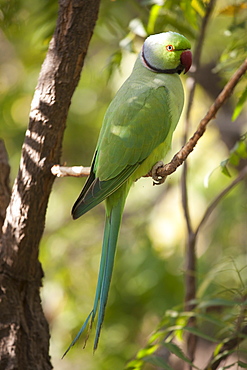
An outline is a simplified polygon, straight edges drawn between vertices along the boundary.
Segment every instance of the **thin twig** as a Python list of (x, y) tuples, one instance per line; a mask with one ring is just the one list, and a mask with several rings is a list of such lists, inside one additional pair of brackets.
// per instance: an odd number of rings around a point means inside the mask
[(223, 189), (221, 193), (219, 193), (207, 208), (195, 232), (196, 236), (197, 235), (201, 228), (205, 223), (208, 219), (211, 214), (218, 204), (227, 193), (231, 190), (244, 179), (245, 176), (247, 176), (247, 166), (245, 166), (239, 173), (239, 175), (224, 189)]

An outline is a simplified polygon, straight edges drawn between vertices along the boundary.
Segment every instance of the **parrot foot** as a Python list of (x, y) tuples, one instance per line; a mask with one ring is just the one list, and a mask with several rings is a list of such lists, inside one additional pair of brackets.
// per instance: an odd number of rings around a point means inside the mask
[(164, 183), (166, 178), (166, 176), (163, 177), (157, 174), (157, 170), (165, 165), (164, 164), (162, 161), (157, 162), (153, 167), (152, 166), (151, 173), (152, 179), (154, 180), (153, 185), (159, 185)]

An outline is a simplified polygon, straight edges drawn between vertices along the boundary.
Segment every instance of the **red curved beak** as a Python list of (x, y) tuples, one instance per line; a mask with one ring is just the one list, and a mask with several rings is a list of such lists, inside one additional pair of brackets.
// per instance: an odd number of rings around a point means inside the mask
[(192, 54), (190, 50), (186, 50), (184, 51), (183, 51), (180, 57), (181, 64), (183, 65), (184, 69), (184, 74), (188, 72), (192, 64)]

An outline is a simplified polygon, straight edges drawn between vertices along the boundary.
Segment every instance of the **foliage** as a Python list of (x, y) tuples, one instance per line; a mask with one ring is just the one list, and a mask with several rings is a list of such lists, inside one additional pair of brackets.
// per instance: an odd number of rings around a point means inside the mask
[[(179, 170), (161, 187), (152, 188), (150, 179), (142, 179), (134, 186), (127, 202), (105, 323), (98, 351), (93, 357), (90, 339), (86, 349), (76, 346), (62, 362), (60, 357), (87, 315), (93, 301), (97, 275), (103, 224), (103, 207), (99, 206), (77, 223), (70, 220), (70, 209), (82, 186), (82, 181), (68, 178), (56, 182), (48, 209), (46, 230), (39, 255), (45, 272), (44, 286), (42, 294), (44, 309), (51, 328), (51, 353), (55, 368), (64, 369), (122, 369), (128, 361), (127, 369), (173, 368), (160, 354), (171, 353), (183, 362), (190, 363), (184, 347), (184, 340), (189, 331), (203, 339), (201, 343), (216, 343), (215, 356), (221, 356), (220, 349), (225, 342), (237, 335), (244, 339), (247, 334), (241, 334), (246, 306), (246, 184), (242, 183), (223, 199), (200, 232), (197, 248), (198, 258), (197, 276), (198, 282), (197, 294), (193, 311), (183, 311), (183, 291), (184, 247), (186, 235), (180, 201)], [(173, 1), (169, 0), (103, 0), (99, 19), (79, 86), (72, 102), (63, 149), (63, 161), (72, 165), (89, 165), (105, 110), (115, 92), (129, 73), (144, 38), (149, 34), (170, 30), (181, 32), (190, 39), (194, 47), (198, 38), (208, 1), (196, 0)], [(3, 51), (0, 56), (0, 135), (6, 142), (12, 168), (12, 179), (16, 175), (22, 142), (28, 119), (28, 111), (40, 68), (56, 21), (57, 1), (34, 2), (30, 0), (0, 1), (0, 44)], [(218, 133), (217, 125), (211, 126), (189, 160), (190, 169), (188, 187), (192, 223), (197, 224), (210, 201), (228, 185), (232, 177), (236, 176), (242, 163), (246, 163), (246, 77), (244, 77), (228, 107), (226, 116), (217, 118), (216, 123), (234, 116), (229, 137), (236, 138), (230, 151)], [(221, 88), (246, 57), (247, 11), (245, 1), (234, 2), (218, 1), (211, 17), (203, 49), (201, 65), (211, 64)], [(194, 129), (211, 102), (211, 92), (201, 85), (195, 93), (192, 120)], [(231, 360), (245, 369), (246, 347), (244, 342), (232, 350), (238, 355)], [(180, 147), (183, 123), (183, 118), (174, 138), (173, 152)], [(196, 318), (197, 326), (193, 328), (188, 325), (190, 318)], [(202, 179), (211, 174), (207, 188)], [(223, 165), (223, 175), (220, 165), (227, 158)]]
[(229, 172), (228, 166), (231, 165), (235, 167), (239, 166), (241, 160), (246, 159), (247, 157), (247, 134), (246, 132), (234, 146), (231, 150), (229, 158), (221, 162), (222, 172), (223, 173), (227, 176), (231, 177), (230, 170)]
[[(153, 363), (156, 361), (162, 369), (170, 369), (169, 362), (164, 362), (164, 359), (160, 358), (162, 353), (160, 348), (165, 347), (169, 353), (188, 363), (194, 368), (198, 369), (183, 352), (184, 342), (187, 332), (192, 333), (201, 338), (209, 343), (216, 344), (214, 353), (215, 359), (236, 353), (238, 357), (241, 352), (245, 353), (245, 351), (237, 346), (234, 350), (226, 349), (222, 354), (220, 351), (226, 342), (232, 340), (247, 339), (246, 329), (242, 331), (246, 325), (246, 320), (245, 316), (247, 300), (246, 299), (246, 267), (238, 261), (239, 266), (233, 261), (229, 260), (224, 262), (221, 266), (215, 266), (204, 279), (201, 286), (198, 289), (198, 299), (193, 302), (197, 307), (191, 312), (183, 311), (183, 307), (176, 307), (172, 310), (167, 310), (157, 329), (152, 335), (149, 340), (147, 346), (139, 351), (135, 359), (129, 362), (125, 369), (132, 370), (142, 369), (145, 363)], [(227, 287), (220, 284), (221, 280), (226, 281), (226, 275), (230, 273), (231, 279), (236, 280), (236, 286)], [(188, 325), (190, 318), (196, 318), (197, 322), (197, 327), (192, 327)], [(205, 285), (210, 289), (210, 294), (206, 294)], [(239, 364), (240, 361), (237, 356), (235, 362)], [(216, 284), (211, 278), (218, 279)]]

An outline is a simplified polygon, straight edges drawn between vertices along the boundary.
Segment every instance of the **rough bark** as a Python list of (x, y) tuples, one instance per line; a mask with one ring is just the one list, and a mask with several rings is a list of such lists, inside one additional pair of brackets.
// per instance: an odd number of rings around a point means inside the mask
[(10, 167), (8, 161), (8, 157), (6, 149), (4, 143), (4, 141), (0, 139), (0, 237), (2, 233), (2, 227), (5, 217), (6, 213), (6, 209), (8, 205), (9, 204), (11, 191), (10, 190), (9, 181)]
[[(29, 124), (23, 145), (19, 171), (12, 190), (12, 194), (3, 225), (0, 243), (0, 360), (0, 370), (13, 369), (21, 370), (48, 369), (52, 368), (49, 355), (49, 328), (43, 313), (39, 295), (43, 274), (42, 268), (38, 259), (40, 240), (44, 231), (46, 209), (49, 197), (55, 177), (51, 173), (51, 167), (60, 161), (61, 150), (67, 115), (73, 93), (78, 83), (81, 71), (98, 14), (100, 0), (61, 0), (59, 4), (59, 11), (57, 25), (49, 47), (47, 55), (42, 67), (31, 107)], [(6, 192), (5, 200), (0, 202), (1, 216), (5, 214), (5, 209), (9, 200)]]

